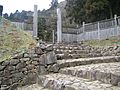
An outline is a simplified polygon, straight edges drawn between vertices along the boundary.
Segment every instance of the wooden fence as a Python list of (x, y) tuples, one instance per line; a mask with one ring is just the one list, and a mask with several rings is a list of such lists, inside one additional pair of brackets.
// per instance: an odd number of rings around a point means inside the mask
[(115, 15), (114, 19), (110, 19), (104, 20), (98, 22), (90, 23), (87, 24), (83, 23), (83, 25), (79, 28), (63, 28), (62, 37), (62, 41), (65, 42), (76, 42), (88, 40), (99, 39), (99, 40), (104, 39), (105, 39), (109, 38), (113, 36), (117, 36), (120, 35), (120, 17), (118, 17)]

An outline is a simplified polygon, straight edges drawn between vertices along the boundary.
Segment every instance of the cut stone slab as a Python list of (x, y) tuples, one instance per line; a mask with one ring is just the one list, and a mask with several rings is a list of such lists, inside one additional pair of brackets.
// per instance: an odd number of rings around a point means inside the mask
[(84, 65), (92, 64), (105, 63), (116, 62), (120, 62), (120, 56), (107, 56), (105, 57), (100, 57), (90, 58), (86, 58), (74, 59), (60, 60), (57, 61), (60, 67), (60, 68), (69, 67), (77, 66)]
[(57, 60), (68, 59), (72, 59), (85, 58), (90, 56), (87, 54), (81, 53), (83, 54), (74, 54), (65, 53), (61, 54), (56, 54)]
[(58, 49), (54, 52), (57, 54), (61, 54), (66, 52), (70, 54), (79, 54), (83, 53), (88, 54), (89, 52), (89, 50), (64, 50)]
[(103, 84), (102, 82), (98, 81), (91, 81), (87, 79), (80, 78), (71, 76), (70, 75), (66, 75), (58, 73), (56, 74), (51, 74), (47, 75), (39, 76), (39, 80), (38, 83), (40, 83), (43, 87), (47, 88), (51, 88), (53, 90), (120, 90), (120, 87), (113, 86), (109, 84)]
[(101, 81), (105, 83), (111, 84), (116, 86), (118, 85), (119, 87), (120, 77), (120, 62), (115, 62), (117, 63), (109, 63), (95, 64), (80, 66), (65, 68), (61, 69), (60, 72), (60, 73), (64, 74), (71, 75), (84, 78), (92, 80), (97, 80)]

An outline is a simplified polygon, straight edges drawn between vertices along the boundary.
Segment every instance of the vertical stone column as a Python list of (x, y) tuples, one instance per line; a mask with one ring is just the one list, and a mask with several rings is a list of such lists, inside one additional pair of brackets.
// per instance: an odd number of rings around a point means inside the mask
[(100, 41), (100, 23), (98, 21), (98, 38)]
[(55, 39), (55, 34), (54, 36), (55, 32), (54, 29), (52, 33), (53, 33), (53, 44), (56, 42), (54, 41)]
[(61, 43), (62, 41), (62, 24), (61, 15), (61, 11), (58, 7), (57, 12), (57, 43)]
[(83, 22), (83, 42), (85, 39), (85, 22)]
[(37, 28), (38, 30), (37, 26), (38, 27), (37, 23), (38, 25), (38, 14), (37, 7), (39, 6), (35, 5), (34, 4), (34, 9), (33, 22), (33, 37), (37, 37), (38, 32)]
[(115, 13), (114, 18), (115, 26), (114, 35), (115, 36), (120, 34), (118, 34), (117, 23), (117, 15)]

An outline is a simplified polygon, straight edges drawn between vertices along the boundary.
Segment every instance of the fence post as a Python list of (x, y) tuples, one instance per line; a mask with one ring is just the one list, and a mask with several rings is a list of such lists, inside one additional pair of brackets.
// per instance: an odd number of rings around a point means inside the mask
[(98, 21), (98, 38), (100, 41), (100, 23)]
[(83, 22), (83, 42), (85, 39), (85, 22)]
[[(77, 32), (77, 36), (76, 34), (77, 40), (77, 44), (79, 40), (78, 39), (78, 30)], [(77, 30), (79, 26), (77, 24)]]
[(114, 36), (118, 35), (117, 24), (117, 15), (115, 13), (114, 17), (115, 25), (115, 29), (114, 33), (115, 31), (117, 32), (113, 34), (117, 34)]
[(54, 29), (52, 33), (53, 33), (53, 44), (56, 42), (54, 41), (55, 39), (54, 33), (55, 35), (54, 31)]

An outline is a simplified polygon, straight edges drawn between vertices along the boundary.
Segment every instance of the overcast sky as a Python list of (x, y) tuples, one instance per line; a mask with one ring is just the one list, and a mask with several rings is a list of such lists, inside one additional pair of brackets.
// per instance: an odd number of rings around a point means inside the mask
[[(0, 5), (3, 5), (4, 6), (3, 13), (8, 13), (9, 15), (12, 11), (13, 13), (17, 10), (19, 10), (21, 12), (23, 10), (29, 11), (29, 10), (33, 11), (34, 4), (38, 5), (38, 9), (40, 10), (47, 9), (50, 7), (50, 2), (53, 0), (0, 0)], [(65, 0), (58, 0), (60, 2)]]

